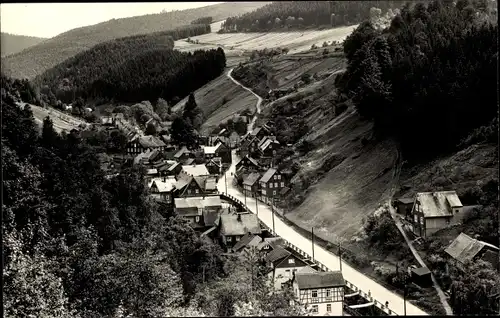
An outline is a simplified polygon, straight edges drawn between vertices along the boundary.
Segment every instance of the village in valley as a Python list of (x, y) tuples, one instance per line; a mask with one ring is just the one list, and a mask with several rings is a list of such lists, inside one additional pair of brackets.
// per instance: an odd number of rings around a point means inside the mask
[[(159, 134), (145, 136), (138, 128), (134, 130), (121, 124), (123, 114), (116, 113), (101, 117), (101, 126), (110, 129), (121, 129), (127, 133), (129, 138), (125, 155), (113, 156), (102, 164), (111, 177), (116, 174), (120, 166), (127, 163), (144, 168), (145, 180), (151, 196), (164, 207), (164, 214), (177, 215), (188, 221), (190, 226), (205, 239), (220, 244), (228, 255), (246, 253), (250, 250), (255, 250), (268, 266), (268, 278), (275, 291), (283, 290), (286, 286), (291, 287), (299, 303), (304, 304), (312, 315), (354, 315), (362, 313), (367, 308), (380, 314), (392, 314), (389, 305), (374, 301), (369, 291), (363, 291), (345, 281), (341, 271), (331, 272), (308, 255), (276, 235), (274, 230), (265, 225), (258, 217), (258, 201), (270, 207), (274, 218), (283, 217), (284, 210), (277, 206), (290, 190), (291, 170), (279, 170), (275, 161), (277, 152), (290, 145), (282, 145), (272, 133), (272, 122), (265, 123), (242, 136), (225, 128), (214, 134), (203, 136), (194, 130), (200, 146), (193, 149), (175, 144), (170, 135), (171, 122), (157, 123)], [(456, 192), (452, 191), (419, 192), (415, 197), (395, 199), (390, 208), (395, 220), (405, 233), (408, 244), (418, 245), (421, 239), (447, 227), (460, 223), (465, 214), (477, 206), (463, 206)], [(445, 251), (451, 261), (458, 266), (463, 263), (480, 259), (497, 266), (499, 248), (461, 233)], [(431, 271), (424, 265), (419, 266), (413, 265), (408, 267), (407, 276), (415, 283), (423, 287), (432, 286)], [(228, 186), (237, 189), (244, 197), (243, 202), (227, 193)], [(249, 204), (255, 204), (256, 212), (248, 209)]]

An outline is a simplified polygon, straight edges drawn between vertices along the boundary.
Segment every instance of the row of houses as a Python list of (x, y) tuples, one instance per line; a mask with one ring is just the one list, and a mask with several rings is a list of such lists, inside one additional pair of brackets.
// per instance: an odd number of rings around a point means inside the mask
[(289, 183), (292, 175), (290, 170), (284, 171), (280, 171), (274, 161), (277, 153), (283, 147), (271, 133), (267, 124), (255, 129), (242, 140), (238, 153), (241, 159), (236, 165), (236, 178), (241, 180), (241, 186), (245, 195), (257, 198), (266, 203), (280, 202), (290, 190)]
[(294, 293), (296, 302), (311, 311), (312, 315), (317, 316), (343, 316), (343, 311), (345, 282), (342, 273), (338, 271), (334, 272), (322, 272), (316, 264), (309, 259), (305, 258), (294, 250), (286, 245), (284, 239), (277, 237), (266, 237), (265, 234), (258, 234), (250, 232), (239, 239), (230, 250), (233, 253), (243, 254), (248, 253), (254, 250), (266, 264), (268, 278), (273, 287), (275, 292), (280, 292), (286, 287), (290, 287)]

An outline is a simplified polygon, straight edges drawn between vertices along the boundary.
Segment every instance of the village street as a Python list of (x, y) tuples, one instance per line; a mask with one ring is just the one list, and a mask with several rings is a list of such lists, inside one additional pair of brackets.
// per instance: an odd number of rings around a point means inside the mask
[[(381, 285), (356, 270), (345, 263), (341, 264), (344, 278), (365, 292), (371, 292), (372, 297), (382, 303), (389, 302), (389, 308), (399, 315), (404, 315), (404, 305), (402, 297), (390, 291)], [(274, 221), (276, 234), (310, 255), (312, 254), (312, 243), (310, 239), (302, 236), (275, 216)], [(340, 270), (339, 258), (335, 255), (327, 251), (315, 244), (314, 250), (315, 254), (315, 259), (325, 265), (331, 270)], [(232, 150), (232, 164), (226, 173), (228, 194), (244, 202), (244, 196), (233, 184), (233, 175), (235, 171), (235, 166), (239, 159), (236, 154), (236, 150)], [(258, 216), (261, 221), (271, 228), (273, 223), (272, 216), (272, 212), (269, 206), (259, 201), (258, 204)], [(406, 307), (407, 311), (407, 315), (428, 315), (424, 311), (407, 302)], [(249, 209), (252, 213), (256, 213), (256, 203), (254, 198), (247, 197), (246, 201)], [(218, 183), (218, 188), (219, 192), (225, 192), (225, 179), (223, 176)]]

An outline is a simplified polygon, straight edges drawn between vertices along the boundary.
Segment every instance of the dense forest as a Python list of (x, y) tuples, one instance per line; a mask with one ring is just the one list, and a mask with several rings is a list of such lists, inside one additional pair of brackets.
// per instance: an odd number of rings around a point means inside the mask
[(115, 19), (89, 26), (73, 29), (56, 36), (16, 54), (11, 55), (2, 59), (2, 72), (9, 76), (16, 78), (26, 78), (31, 79), (71, 57), (79, 53), (89, 49), (98, 44), (118, 38), (135, 35), (166, 31), (181, 27), (198, 18), (210, 16), (216, 21), (220, 21), (228, 17), (252, 11), (267, 4), (269, 2), (241, 2), (236, 5), (232, 3), (222, 3), (198, 8), (165, 12), (119, 19)]
[[(224, 257), (219, 246), (209, 240), (202, 239), (181, 219), (174, 215), (164, 213), (162, 207), (149, 197), (143, 178), (143, 172), (135, 168), (123, 167), (119, 175), (111, 178), (105, 177), (97, 159), (100, 150), (76, 130), (60, 135), (55, 132), (51, 120), (46, 117), (40, 136), (29, 107), (21, 108), (15, 105), (21, 94), (17, 92), (13, 81), (3, 76), (1, 98), (3, 122), (2, 128), (3, 242), (3, 306), (5, 317), (137, 317), (261, 315), (265, 312), (275, 315), (300, 315), (300, 309), (289, 305), (291, 294), (273, 294), (266, 284), (265, 268), (255, 252), (238, 257)], [(20, 82), (20, 89), (30, 91), (30, 87)]]
[(188, 28), (148, 35), (136, 36), (123, 38), (100, 44), (69, 59), (56, 67), (45, 72), (34, 80), (35, 85), (49, 98), (48, 102), (53, 105), (58, 100), (69, 104), (79, 98), (105, 101), (114, 100), (124, 102), (139, 102), (145, 100), (156, 101), (159, 96), (170, 102), (175, 97), (183, 97), (221, 74), (225, 66), (226, 59), (222, 49), (184, 53), (172, 50), (176, 39), (204, 33), (209, 29), (210, 25), (193, 25)]
[[(410, 164), (427, 163), (441, 156), (455, 153), (472, 145), (484, 143), (498, 145), (498, 102), (497, 98), (498, 28), (496, 12), (491, 10), (491, 1), (474, 1), (460, 0), (455, 3), (448, 1), (434, 1), (427, 4), (405, 5), (386, 29), (378, 30), (369, 22), (364, 22), (344, 41), (344, 51), (348, 61), (347, 71), (335, 79), (339, 91), (338, 102), (351, 101), (361, 115), (374, 122), (374, 131), (379, 138), (395, 138), (399, 143), (404, 160)], [(467, 264), (466, 272), (456, 271), (446, 275), (452, 294), (450, 304), (455, 314), (490, 314), (499, 310), (488, 291), (498, 289), (498, 273), (490, 266), (480, 262), (476, 264)], [(498, 175), (480, 184), (472, 185), (463, 198), (481, 204), (480, 208), (474, 210), (464, 221), (480, 240), (498, 244)], [(440, 255), (435, 246), (431, 244), (427, 251)], [(444, 266), (445, 261), (439, 258), (430, 262)]]
[(210, 17), (201, 17), (192, 21), (191, 24), (211, 24), (213, 22), (213, 18), (209, 16)]
[(344, 42), (344, 51), (348, 59), (347, 71), (336, 80), (342, 94), (341, 99), (352, 99), (360, 114), (374, 120), (377, 132), (389, 134), (398, 138), (404, 153), (408, 159), (430, 157), (456, 149), (457, 145), (477, 128), (494, 124), (493, 120), (497, 115), (497, 88), (498, 24), (489, 22), (488, 2), (463, 0), (454, 5), (450, 2), (433, 2), (426, 5), (418, 4), (413, 7), (404, 6), (400, 14), (393, 19), (390, 26), (382, 31), (375, 30), (369, 22), (364, 22)]
[(222, 32), (249, 32), (280, 31), (329, 26), (335, 27), (351, 25), (362, 22), (370, 17), (370, 8), (376, 7), (385, 12), (389, 9), (394, 8), (398, 8), (402, 5), (402, 1), (277, 1), (238, 17), (228, 17), (222, 27)]

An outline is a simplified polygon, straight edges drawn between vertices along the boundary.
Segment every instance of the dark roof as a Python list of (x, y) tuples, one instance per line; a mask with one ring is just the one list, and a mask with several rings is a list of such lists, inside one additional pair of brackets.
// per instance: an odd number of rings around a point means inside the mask
[(256, 235), (249, 233), (247, 233), (234, 245), (232, 249), (236, 252), (247, 245)]
[(260, 180), (260, 182), (264, 182), (267, 183), (271, 178), (277, 171), (277, 170), (273, 168), (269, 168)]
[(304, 273), (296, 273), (295, 276), (299, 289), (306, 289), (321, 288), (336, 287), (345, 286), (345, 281), (341, 272), (339, 270), (334, 272), (326, 272)]
[(431, 274), (430, 270), (426, 267), (421, 267), (419, 268), (415, 268), (411, 269), (412, 272), (419, 276), (429, 275)]
[(290, 188), (289, 187), (285, 187), (280, 190), (280, 195), (284, 195), (290, 191)]
[(205, 210), (205, 209), (203, 210), (204, 222), (205, 226), (213, 226), (217, 224), (219, 222), (215, 222), (218, 220), (220, 213), (219, 211), (209, 210)]
[(498, 248), (491, 244), (474, 239), (464, 233), (461, 233), (445, 250), (446, 253), (456, 260), (462, 263), (473, 260), (475, 256), (479, 254), (484, 247), (487, 246), (492, 249), (498, 251)]
[(188, 158), (184, 163), (184, 165), (189, 165), (194, 164), (192, 163), (196, 160), (193, 158)]
[(280, 246), (278, 246), (266, 256), (266, 262), (270, 262), (273, 263), (290, 255), (292, 254), (284, 248)]
[(399, 199), (395, 201), (398, 202), (399, 202), (403, 204), (410, 204), (414, 203), (414, 198), (399, 198)]
[(189, 151), (186, 146), (184, 146), (173, 156), (176, 158), (177, 158), (181, 157), (184, 153), (188, 153)]
[(177, 162), (173, 164), (167, 169), (170, 171), (172, 171), (180, 165), (181, 164)]

